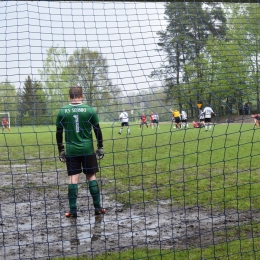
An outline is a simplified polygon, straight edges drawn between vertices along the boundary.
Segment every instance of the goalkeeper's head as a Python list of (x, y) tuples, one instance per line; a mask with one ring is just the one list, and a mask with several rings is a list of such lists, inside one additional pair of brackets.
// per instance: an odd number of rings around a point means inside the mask
[(76, 85), (76, 86), (71, 87), (69, 91), (70, 100), (71, 99), (78, 99), (83, 97), (83, 92), (82, 87)]

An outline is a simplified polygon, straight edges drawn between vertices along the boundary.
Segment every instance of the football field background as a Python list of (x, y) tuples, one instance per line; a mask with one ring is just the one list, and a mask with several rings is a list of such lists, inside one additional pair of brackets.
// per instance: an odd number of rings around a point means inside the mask
[[(210, 131), (192, 128), (191, 123), (189, 129), (177, 130), (170, 124), (161, 124), (159, 129), (144, 128), (140, 129), (138, 124), (131, 126), (131, 134), (127, 136), (125, 128), (122, 135), (118, 135), (120, 124), (101, 124), (103, 132), (105, 157), (100, 162), (100, 170), (98, 177), (101, 189), (103, 204), (107, 209), (107, 214), (102, 218), (95, 218), (92, 206), (92, 202), (82, 173), (79, 190), (79, 217), (75, 222), (65, 218), (63, 213), (68, 209), (67, 192), (67, 175), (65, 165), (58, 160), (54, 126), (12, 128), (10, 133), (6, 132), (0, 136), (1, 156), (1, 169), (0, 196), (1, 202), (0, 229), (1, 259), (46, 259), (51, 257), (76, 256), (100, 257), (99, 259), (129, 259), (155, 256), (150, 259), (196, 259), (203, 257), (208, 259), (218, 256), (222, 259), (236, 259), (240, 255), (256, 257), (259, 246), (259, 224), (260, 218), (258, 210), (260, 189), (259, 180), (259, 129), (253, 129), (253, 124), (218, 124)], [(228, 253), (231, 258), (225, 258)]]

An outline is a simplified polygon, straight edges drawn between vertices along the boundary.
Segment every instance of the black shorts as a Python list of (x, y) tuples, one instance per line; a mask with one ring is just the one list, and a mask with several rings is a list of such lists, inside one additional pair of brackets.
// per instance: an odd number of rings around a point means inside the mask
[(180, 121), (184, 122), (182, 123), (187, 123), (187, 119), (184, 119)]
[(205, 118), (204, 121), (205, 123), (209, 122), (210, 123), (211, 122), (211, 118)]
[(82, 172), (85, 174), (89, 174), (91, 175), (96, 173), (99, 172), (97, 160), (95, 153), (91, 155), (79, 156), (66, 156), (66, 161), (68, 176), (74, 175), (78, 174)]
[(180, 123), (181, 122), (180, 117), (175, 117), (174, 120), (175, 118), (175, 123)]
[(129, 126), (128, 122), (122, 122), (121, 124), (122, 128), (124, 126)]

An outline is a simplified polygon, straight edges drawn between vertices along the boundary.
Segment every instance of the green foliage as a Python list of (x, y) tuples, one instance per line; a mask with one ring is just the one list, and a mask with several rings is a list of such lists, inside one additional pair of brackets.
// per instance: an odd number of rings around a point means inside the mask
[(249, 4), (251, 5), (243, 4), (237, 4), (233, 6), (233, 12), (230, 19), (232, 25), (232, 29), (229, 33), (229, 38), (234, 39), (234, 43), (240, 51), (248, 68), (246, 71), (248, 75), (247, 82), (250, 87), (250, 92), (255, 95), (253, 99), (257, 101), (257, 111), (260, 111), (260, 96), (259, 92), (260, 72), (259, 58), (260, 48), (260, 36), (259, 32), (260, 12), (260, 8), (259, 4)]
[(20, 103), (18, 109), (19, 115), (19, 119), (21, 120), (17, 120), (17, 123), (22, 125), (27, 124), (43, 124), (45, 121), (47, 114), (47, 102), (46, 95), (42, 88), (42, 84), (36, 81), (32, 81), (29, 75), (24, 84), (24, 88), (23, 89), (20, 93), (21, 94), (20, 99)]
[[(200, 92), (202, 101), (211, 103), (215, 107), (225, 106), (226, 114), (232, 114), (232, 105), (235, 105), (236, 110), (243, 106), (243, 103), (246, 98), (250, 99), (250, 90), (248, 82), (248, 75), (249, 65), (244, 60), (243, 53), (239, 49), (237, 45), (235, 45), (231, 42), (226, 42), (215, 39), (211, 36), (207, 42), (206, 48), (208, 56), (201, 60), (202, 68), (204, 76), (203, 82), (207, 82), (204, 90), (199, 90), (191, 84), (191, 90)], [(204, 84), (200, 84), (201, 88)]]
[(48, 100), (53, 103), (51, 107), (55, 106), (55, 102), (63, 100), (68, 96), (68, 89), (70, 86), (70, 82), (68, 82), (68, 75), (64, 69), (67, 63), (67, 54), (65, 48), (61, 48), (57, 47), (52, 47), (47, 50), (47, 57), (43, 65), (43, 69), (38, 71), (41, 76), (41, 79), (44, 83), (46, 88), (46, 92), (48, 96)]
[[(116, 110), (117, 100), (121, 92), (118, 86), (114, 86), (109, 78), (107, 59), (102, 56), (99, 52), (90, 50), (86, 48), (75, 49), (72, 55), (68, 55), (66, 49), (57, 47), (48, 48), (47, 57), (44, 63), (44, 69), (39, 71), (41, 78), (46, 83), (46, 91), (49, 105), (48, 109), (51, 116), (51, 120), (54, 124), (56, 114), (58, 109), (63, 106), (68, 99), (68, 92), (70, 87), (74, 85), (79, 85), (83, 87), (84, 95), (87, 103), (97, 109), (99, 113), (110, 113)], [(101, 117), (104, 121), (106, 117)]]
[(41, 79), (45, 86), (45, 92), (47, 97), (48, 105), (48, 114), (50, 123), (55, 123), (57, 112), (68, 100), (68, 94), (71, 84), (68, 80), (68, 73), (66, 69), (67, 63), (67, 54), (65, 48), (61, 48), (57, 47), (52, 47), (47, 50), (47, 57), (43, 64), (43, 69), (38, 71), (41, 76)]
[(165, 13), (169, 21), (165, 30), (159, 32), (160, 39), (158, 44), (167, 57), (168, 65), (162, 66), (162, 68), (153, 72), (150, 77), (164, 78), (166, 87), (165, 92), (167, 96), (167, 100), (174, 100), (181, 107), (188, 107), (192, 117), (197, 108), (193, 106), (198, 101), (205, 103), (211, 103), (218, 111), (222, 111), (220, 115), (231, 114), (240, 109), (246, 102), (255, 103), (257, 107), (257, 111), (260, 111), (259, 92), (259, 32), (260, 12), (258, 4), (225, 4), (225, 9), (219, 5), (213, 7), (209, 4), (195, 3), (167, 3)]
[[(18, 99), (15, 88), (15, 86), (8, 82), (8, 80), (5, 81), (7, 82), (1, 83), (0, 84), (0, 112), (3, 113), (7, 112), (16, 111), (17, 107)], [(11, 113), (10, 123), (12, 126), (15, 122), (16, 115), (15, 113)]]
[[(195, 103), (199, 100), (201, 100), (201, 96), (205, 87), (203, 65), (205, 61), (201, 61), (201, 56), (205, 49), (206, 44), (209, 34), (220, 39), (225, 38), (226, 30), (226, 19), (220, 6), (216, 5), (212, 8), (211, 4), (204, 5), (201, 3), (172, 3), (166, 3), (165, 15), (166, 14), (169, 22), (165, 30), (159, 32), (160, 39), (158, 44), (166, 54), (169, 65), (163, 67), (160, 71), (156, 71), (151, 74), (152, 77), (164, 77), (166, 86), (165, 91), (167, 95), (167, 100), (174, 99), (178, 102), (180, 107), (189, 102)], [(184, 83), (189, 83), (190, 85), (188, 89), (184, 87)], [(186, 99), (183, 99), (183, 94)]]
[(85, 48), (81, 48), (74, 51), (73, 55), (69, 56), (68, 63), (69, 80), (74, 84), (78, 84), (82, 86), (84, 90), (85, 97), (88, 103), (92, 106), (99, 107), (98, 102), (104, 98), (103, 95), (109, 96), (108, 88), (111, 84), (111, 83), (108, 77), (108, 67), (107, 60), (100, 54), (96, 51), (92, 51)]

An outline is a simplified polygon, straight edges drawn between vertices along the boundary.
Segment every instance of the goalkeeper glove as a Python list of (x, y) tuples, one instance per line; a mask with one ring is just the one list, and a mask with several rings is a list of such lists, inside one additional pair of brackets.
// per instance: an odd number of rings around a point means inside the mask
[(65, 151), (65, 147), (62, 145), (58, 147), (59, 151), (59, 160), (62, 162), (66, 162)]
[(97, 149), (96, 152), (96, 157), (98, 160), (103, 159), (104, 155), (104, 152), (103, 147), (101, 147)]

